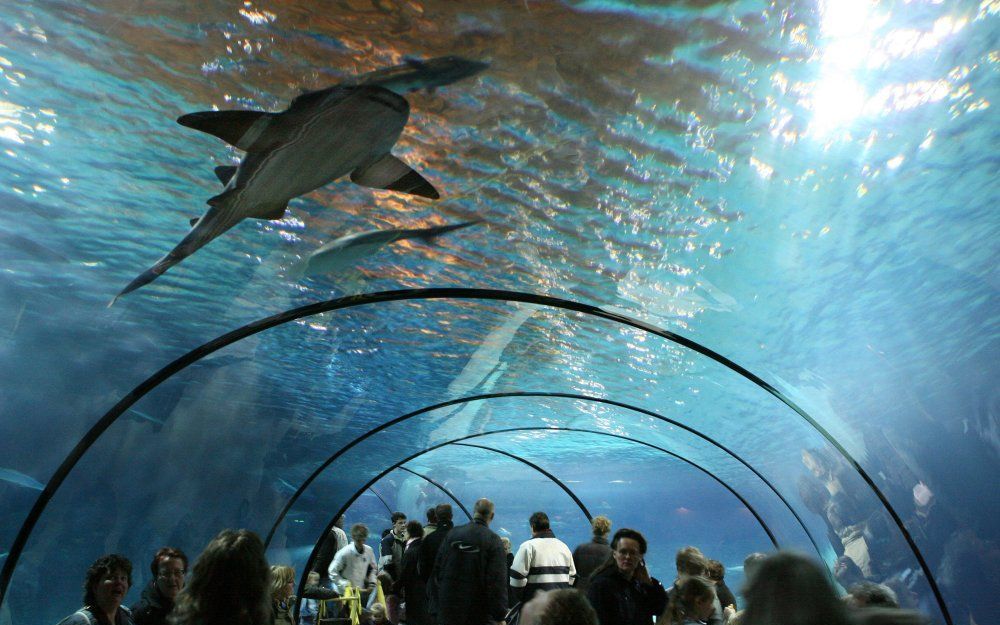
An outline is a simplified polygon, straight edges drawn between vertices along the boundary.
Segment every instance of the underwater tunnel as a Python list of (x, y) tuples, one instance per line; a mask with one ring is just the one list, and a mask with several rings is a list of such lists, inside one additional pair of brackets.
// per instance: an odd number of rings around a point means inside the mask
[[(250, 528), (264, 539), (269, 563), (293, 565), (302, 582), (336, 517), (368, 525), (374, 542), (395, 510), (421, 520), (427, 507), (449, 502), (463, 524), (481, 496), (497, 504), (492, 529), (516, 545), (529, 538), (528, 516), (543, 509), (570, 548), (587, 540), (596, 514), (645, 533), (651, 574), (669, 583), (677, 549), (694, 544), (725, 565), (729, 587), (740, 589), (745, 555), (790, 548), (821, 562), (840, 591), (860, 579), (887, 584), (904, 604), (942, 625), (990, 623), (1000, 585), (999, 211), (996, 99), (1000, 97), (998, 3), (866, 0), (762, 2), (343, 2), (334, 16), (315, 0), (136, 4), (106, 0), (66, 3), (42, 0), (0, 6), (0, 417), (0, 625), (51, 625), (80, 607), (84, 571), (101, 554), (121, 553), (134, 564), (128, 606), (151, 581), (148, 560), (165, 544), (195, 556), (223, 528)], [(351, 149), (333, 150), (315, 125)]]

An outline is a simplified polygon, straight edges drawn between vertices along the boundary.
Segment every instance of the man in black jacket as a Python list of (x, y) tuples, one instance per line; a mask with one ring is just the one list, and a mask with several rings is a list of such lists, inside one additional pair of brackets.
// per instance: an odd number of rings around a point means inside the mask
[(175, 599), (183, 587), (188, 564), (187, 556), (180, 550), (170, 547), (163, 547), (156, 552), (150, 566), (153, 580), (143, 591), (139, 603), (131, 607), (133, 619), (137, 625), (166, 625), (166, 617), (172, 611)]
[(440, 504), (435, 507), (436, 525), (435, 531), (424, 537), (418, 558), (417, 573), (422, 580), (427, 590), (427, 596), (426, 609), (431, 618), (431, 622), (435, 622), (437, 607), (437, 597), (429, 595), (432, 587), (431, 581), (436, 557), (440, 546), (454, 526), (452, 519), (452, 508), (450, 504)]
[(488, 528), (494, 516), (494, 505), (489, 499), (480, 499), (475, 503), (473, 523), (451, 529), (437, 554), (428, 594), (437, 598), (437, 624), (442, 625), (480, 625), (503, 624), (507, 611), (507, 570), (505, 550), (499, 536)]

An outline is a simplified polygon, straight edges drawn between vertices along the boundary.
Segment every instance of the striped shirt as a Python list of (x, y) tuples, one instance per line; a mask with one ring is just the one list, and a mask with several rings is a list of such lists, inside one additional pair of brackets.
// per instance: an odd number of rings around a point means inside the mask
[(521, 598), (522, 602), (527, 602), (538, 591), (569, 587), (576, 576), (576, 572), (571, 551), (563, 542), (557, 539), (551, 531), (547, 530), (538, 533), (532, 538), (520, 545), (510, 568), (510, 586), (516, 589), (523, 589)]

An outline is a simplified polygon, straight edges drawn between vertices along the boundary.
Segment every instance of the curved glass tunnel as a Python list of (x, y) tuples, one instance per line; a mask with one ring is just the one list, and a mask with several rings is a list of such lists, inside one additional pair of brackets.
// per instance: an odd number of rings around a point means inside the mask
[[(916, 572), (924, 567), (881, 502), (837, 448), (776, 392), (743, 375), (721, 355), (702, 354), (625, 318), (568, 302), (512, 293), (452, 290), (443, 292), (402, 292), (343, 300), (288, 313), (220, 339), (179, 361), (126, 398), (105, 419), (107, 427), (84, 438), (91, 442), (30, 528), (7, 592), (10, 602), (37, 600), (26, 581), (46, 570), (68, 570), (78, 551), (111, 540), (126, 552), (152, 552), (159, 544), (174, 544), (194, 552), (223, 526), (251, 527), (267, 537), (270, 559), (304, 569), (335, 514), (345, 508), (378, 530), (396, 507), (415, 518), (446, 496), (402, 468), (419, 472), (448, 489), (468, 507), (481, 495), (499, 503), (498, 528), (516, 541), (523, 540), (527, 515), (545, 508), (566, 540), (583, 543), (589, 530), (588, 514), (607, 513), (617, 525), (642, 527), (656, 543), (649, 562), (667, 579), (675, 549), (695, 542), (736, 570), (745, 553), (782, 547), (803, 549), (830, 563), (846, 546), (838, 532), (855, 528), (832, 525), (815, 501), (834, 484), (851, 498), (837, 501), (840, 510), (879, 532), (879, 542), (865, 542), (867, 575), (887, 564)], [(927, 611), (936, 609), (931, 587), (914, 583), (912, 601)], [(78, 585), (77, 577), (52, 575), (45, 590)], [(134, 448), (159, 461), (131, 463)], [(69, 527), (55, 520), (72, 517)]]
[[(136, 581), (125, 602), (137, 602), (154, 549), (171, 543), (194, 555), (223, 527), (248, 527), (268, 539), (268, 558), (303, 568), (336, 513), (382, 531), (392, 508), (417, 517), (430, 503), (491, 497), (499, 504), (496, 529), (521, 542), (529, 512), (543, 508), (569, 544), (586, 538), (588, 511), (650, 535), (653, 573), (669, 581), (672, 551), (691, 542), (723, 561), (736, 588), (746, 552), (788, 546), (831, 565), (841, 556), (943, 625), (991, 622), (1000, 588), (1000, 437), (997, 125), (1000, 6), (991, 0), (841, 0), (454, 2), (434, 0), (323, 3), (312, 0), (199, 1), (35, 0), (0, 5), (0, 625), (50, 625), (78, 607), (85, 567), (103, 553), (120, 552), (133, 560)], [(108, 304), (122, 288), (183, 239), (223, 187), (212, 168), (237, 165), (244, 152), (174, 121), (190, 112), (237, 109), (280, 112), (302, 93), (385, 75), (386, 67), (418, 81), (395, 85), (410, 107), (392, 152), (441, 193), (437, 200), (338, 181), (292, 199), (282, 219), (245, 219), (143, 288)], [(424, 228), (478, 222), (428, 240), (418, 236), (349, 251), (328, 274), (301, 275), (306, 258), (344, 235)], [(460, 80), (430, 76), (420, 62), (454, 55), (490, 65)]]

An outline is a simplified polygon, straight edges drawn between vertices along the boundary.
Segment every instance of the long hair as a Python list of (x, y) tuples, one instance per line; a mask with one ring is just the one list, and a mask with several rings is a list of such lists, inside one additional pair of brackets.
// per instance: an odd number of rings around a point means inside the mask
[(593, 579), (607, 569), (617, 566), (614, 557), (614, 550), (615, 552), (621, 539), (626, 538), (634, 540), (638, 542), (641, 554), (645, 555), (647, 548), (647, 542), (645, 538), (639, 531), (628, 528), (620, 528), (614, 535), (610, 545), (612, 552), (605, 561), (592, 572), (589, 579)]
[(273, 602), (286, 601), (290, 595), (286, 593), (287, 585), (295, 580), (295, 571), (291, 566), (281, 565), (273, 565), (270, 570), (270, 594)]
[(93, 591), (94, 584), (101, 581), (106, 576), (120, 571), (127, 576), (129, 588), (132, 586), (132, 564), (127, 558), (118, 554), (109, 554), (99, 558), (91, 564), (86, 573), (84, 584), (84, 596), (83, 603), (87, 606), (95, 606), (96, 600)]
[(845, 606), (838, 597), (821, 567), (805, 556), (797, 553), (779, 551), (763, 560), (758, 569), (750, 579), (744, 592), (748, 604), (741, 625), (771, 625), (778, 623), (785, 625), (848, 625), (849, 621)]
[(656, 621), (675, 625), (682, 623), (686, 615), (694, 616), (694, 608), (697, 601), (707, 598), (715, 598), (715, 587), (711, 580), (698, 576), (685, 577), (680, 583), (677, 590), (671, 598), (664, 614)]
[(207, 546), (195, 562), (190, 579), (175, 601), (175, 609), (169, 620), (172, 625), (257, 625), (270, 622), (272, 616), (269, 587), (270, 575), (261, 538), (251, 531), (226, 529), (219, 533)]

